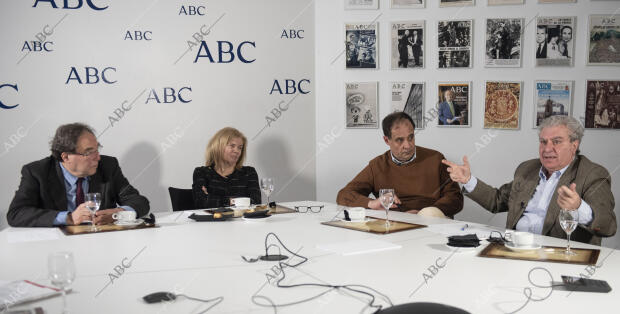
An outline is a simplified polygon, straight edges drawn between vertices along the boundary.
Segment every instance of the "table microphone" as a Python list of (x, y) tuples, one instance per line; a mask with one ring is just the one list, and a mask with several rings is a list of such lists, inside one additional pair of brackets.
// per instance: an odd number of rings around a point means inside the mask
[[(268, 245), (267, 246), (267, 241), (269, 237), (269, 233), (265, 239), (265, 253), (267, 253), (263, 256), (259, 256), (259, 259), (263, 261), (279, 261), (284, 260), (289, 258), (288, 256), (280, 254), (269, 254), (269, 247), (273, 246), (277, 247), (280, 252), (280, 247), (274, 244)], [(288, 252), (288, 250), (285, 246), (285, 250), (287, 250)]]

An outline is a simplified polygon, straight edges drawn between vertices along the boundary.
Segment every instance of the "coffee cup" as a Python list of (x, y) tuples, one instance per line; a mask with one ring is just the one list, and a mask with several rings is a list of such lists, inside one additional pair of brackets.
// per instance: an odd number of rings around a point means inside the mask
[(352, 221), (362, 221), (364, 220), (366, 216), (366, 212), (365, 208), (359, 207), (348, 208), (349, 217), (351, 220)]
[(251, 200), (249, 197), (239, 197), (237, 198), (231, 198), (231, 205), (233, 205), (238, 208), (242, 208), (246, 207), (246, 208), (250, 206)]
[(506, 232), (505, 236), (506, 240), (512, 242), (515, 246), (520, 247), (528, 247), (533, 245), (534, 243), (534, 236), (533, 234), (529, 232), (513, 231), (511, 229), (511, 232)]
[(124, 222), (133, 221), (137, 220), (136, 219), (136, 212), (132, 211), (121, 211), (114, 213), (112, 216), (113, 219)]

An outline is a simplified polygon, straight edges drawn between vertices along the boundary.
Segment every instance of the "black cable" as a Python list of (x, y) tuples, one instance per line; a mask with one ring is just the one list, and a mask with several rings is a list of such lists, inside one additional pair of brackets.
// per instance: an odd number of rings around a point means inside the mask
[[(378, 294), (392, 306), (394, 305), (387, 296), (368, 286), (354, 284), (350, 285), (337, 285), (314, 283), (308, 283), (288, 285), (281, 284), (286, 277), (286, 274), (284, 270), (284, 266), (294, 268), (308, 261), (308, 258), (298, 254), (289, 249), (279, 238), (275, 233), (271, 232), (267, 234), (265, 241), (265, 251), (268, 256), (268, 247), (277, 246), (276, 244), (267, 245), (269, 236), (273, 236), (286, 251), (302, 259), (302, 261), (292, 264), (281, 261), (278, 262), (279, 268), (282, 274), (282, 278), (278, 279), (276, 286), (280, 288), (313, 287), (327, 288), (327, 290), (309, 298), (287, 303), (277, 304), (267, 297), (260, 295), (253, 295), (251, 299), (254, 304), (266, 307), (273, 307), (276, 314), (277, 312), (277, 308), (280, 307), (295, 305), (310, 301), (320, 297), (334, 290), (343, 289), (368, 296), (370, 298), (366, 305), (377, 310), (383, 309), (381, 305), (375, 305), (376, 297), (371, 293), (361, 290), (355, 289), (352, 287), (357, 287), (367, 289)], [(265, 299), (270, 303), (269, 305), (257, 302), (256, 299)]]
[(198, 313), (199, 314), (205, 313), (223, 301), (224, 299), (223, 297), (219, 297), (211, 299), (201, 299), (193, 297), (188, 296), (184, 294), (176, 294), (176, 297), (184, 297), (190, 300), (202, 302), (207, 303), (215, 301), (218, 301), (216, 302), (204, 310)]
[(538, 299), (533, 298), (532, 288), (526, 287), (522, 290), (527, 299), (523, 305), (517, 309), (506, 314), (512, 314), (516, 313), (522, 309), (531, 301), (536, 302), (545, 300), (550, 297), (553, 292), (553, 287), (560, 286), (564, 286), (564, 284), (552, 284), (545, 286), (539, 285), (533, 282), (531, 276), (534, 270), (542, 270), (546, 272), (553, 283), (553, 277), (551, 273), (545, 268), (541, 267), (534, 267), (529, 271), (528, 276), (528, 280), (532, 286), (539, 288), (552, 288), (547, 295)]

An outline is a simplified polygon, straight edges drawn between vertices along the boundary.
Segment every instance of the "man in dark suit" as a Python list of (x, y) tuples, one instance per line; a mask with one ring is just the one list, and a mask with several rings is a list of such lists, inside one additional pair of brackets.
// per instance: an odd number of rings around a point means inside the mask
[(579, 212), (578, 226), (571, 235), (571, 239), (582, 242), (601, 245), (601, 237), (611, 237), (616, 233), (617, 225), (614, 209), (615, 203), (611, 188), (610, 176), (607, 170), (579, 153), (579, 146), (584, 130), (580, 122), (570, 116), (556, 115), (543, 120), (539, 128), (539, 158), (523, 162), (517, 168), (512, 182), (502, 185), (499, 189), (491, 187), (471, 174), (467, 156), (463, 158), (464, 164), (460, 165), (444, 160), (443, 163), (449, 166), (448, 171), (452, 180), (464, 184), (463, 189), (466, 195), (492, 213), (508, 212), (506, 228), (560, 238), (566, 238), (566, 234), (560, 226), (558, 216), (561, 209), (575, 210)]
[(409, 30), (404, 30), (403, 34), (399, 37), (398, 45), (399, 57), (399, 67), (407, 68), (408, 64), (408, 44)]
[(547, 57), (547, 45), (546, 38), (547, 36), (546, 31), (546, 27), (544, 26), (538, 26), (537, 28), (536, 39), (537, 43), (536, 58), (539, 59), (546, 59)]
[[(8, 223), (15, 227), (46, 227), (66, 225), (77, 225), (94, 218), (94, 224), (106, 224), (113, 221), (112, 214), (122, 211), (135, 211), (137, 217), (146, 215), (149, 211), (149, 201), (130, 185), (128, 181), (123, 175), (116, 158), (98, 154), (100, 146), (91, 127), (78, 123), (59, 126), (51, 143), (52, 156), (26, 165), (21, 169), (22, 176), (19, 188), (16, 192), (7, 212)], [(99, 192), (102, 198), (100, 209), (93, 216), (86, 206), (85, 194)]]
[(439, 106), (439, 115), (438, 117), (440, 125), (460, 125), (460, 118), (461, 112), (459, 108), (453, 104), (454, 96), (454, 92), (451, 90), (446, 90), (444, 93), (444, 97), (445, 101), (441, 102)]
[(420, 35), (419, 34), (419, 30), (415, 30), (411, 36), (410, 44), (412, 47), (412, 51), (414, 59), (415, 66), (421, 66), (420, 61), (420, 56), (422, 52), (422, 39)]

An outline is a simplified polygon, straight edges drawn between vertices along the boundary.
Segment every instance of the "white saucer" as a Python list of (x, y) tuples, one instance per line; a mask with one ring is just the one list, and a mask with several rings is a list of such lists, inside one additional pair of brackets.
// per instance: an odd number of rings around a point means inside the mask
[(115, 221), (114, 224), (120, 226), (135, 226), (143, 223), (145, 221), (142, 219), (137, 219), (133, 221)]
[(507, 242), (506, 241), (505, 246), (511, 250), (516, 251), (521, 251), (536, 250), (541, 248), (542, 246), (539, 244), (537, 244), (535, 243), (530, 246), (517, 246), (515, 245), (511, 242)]

